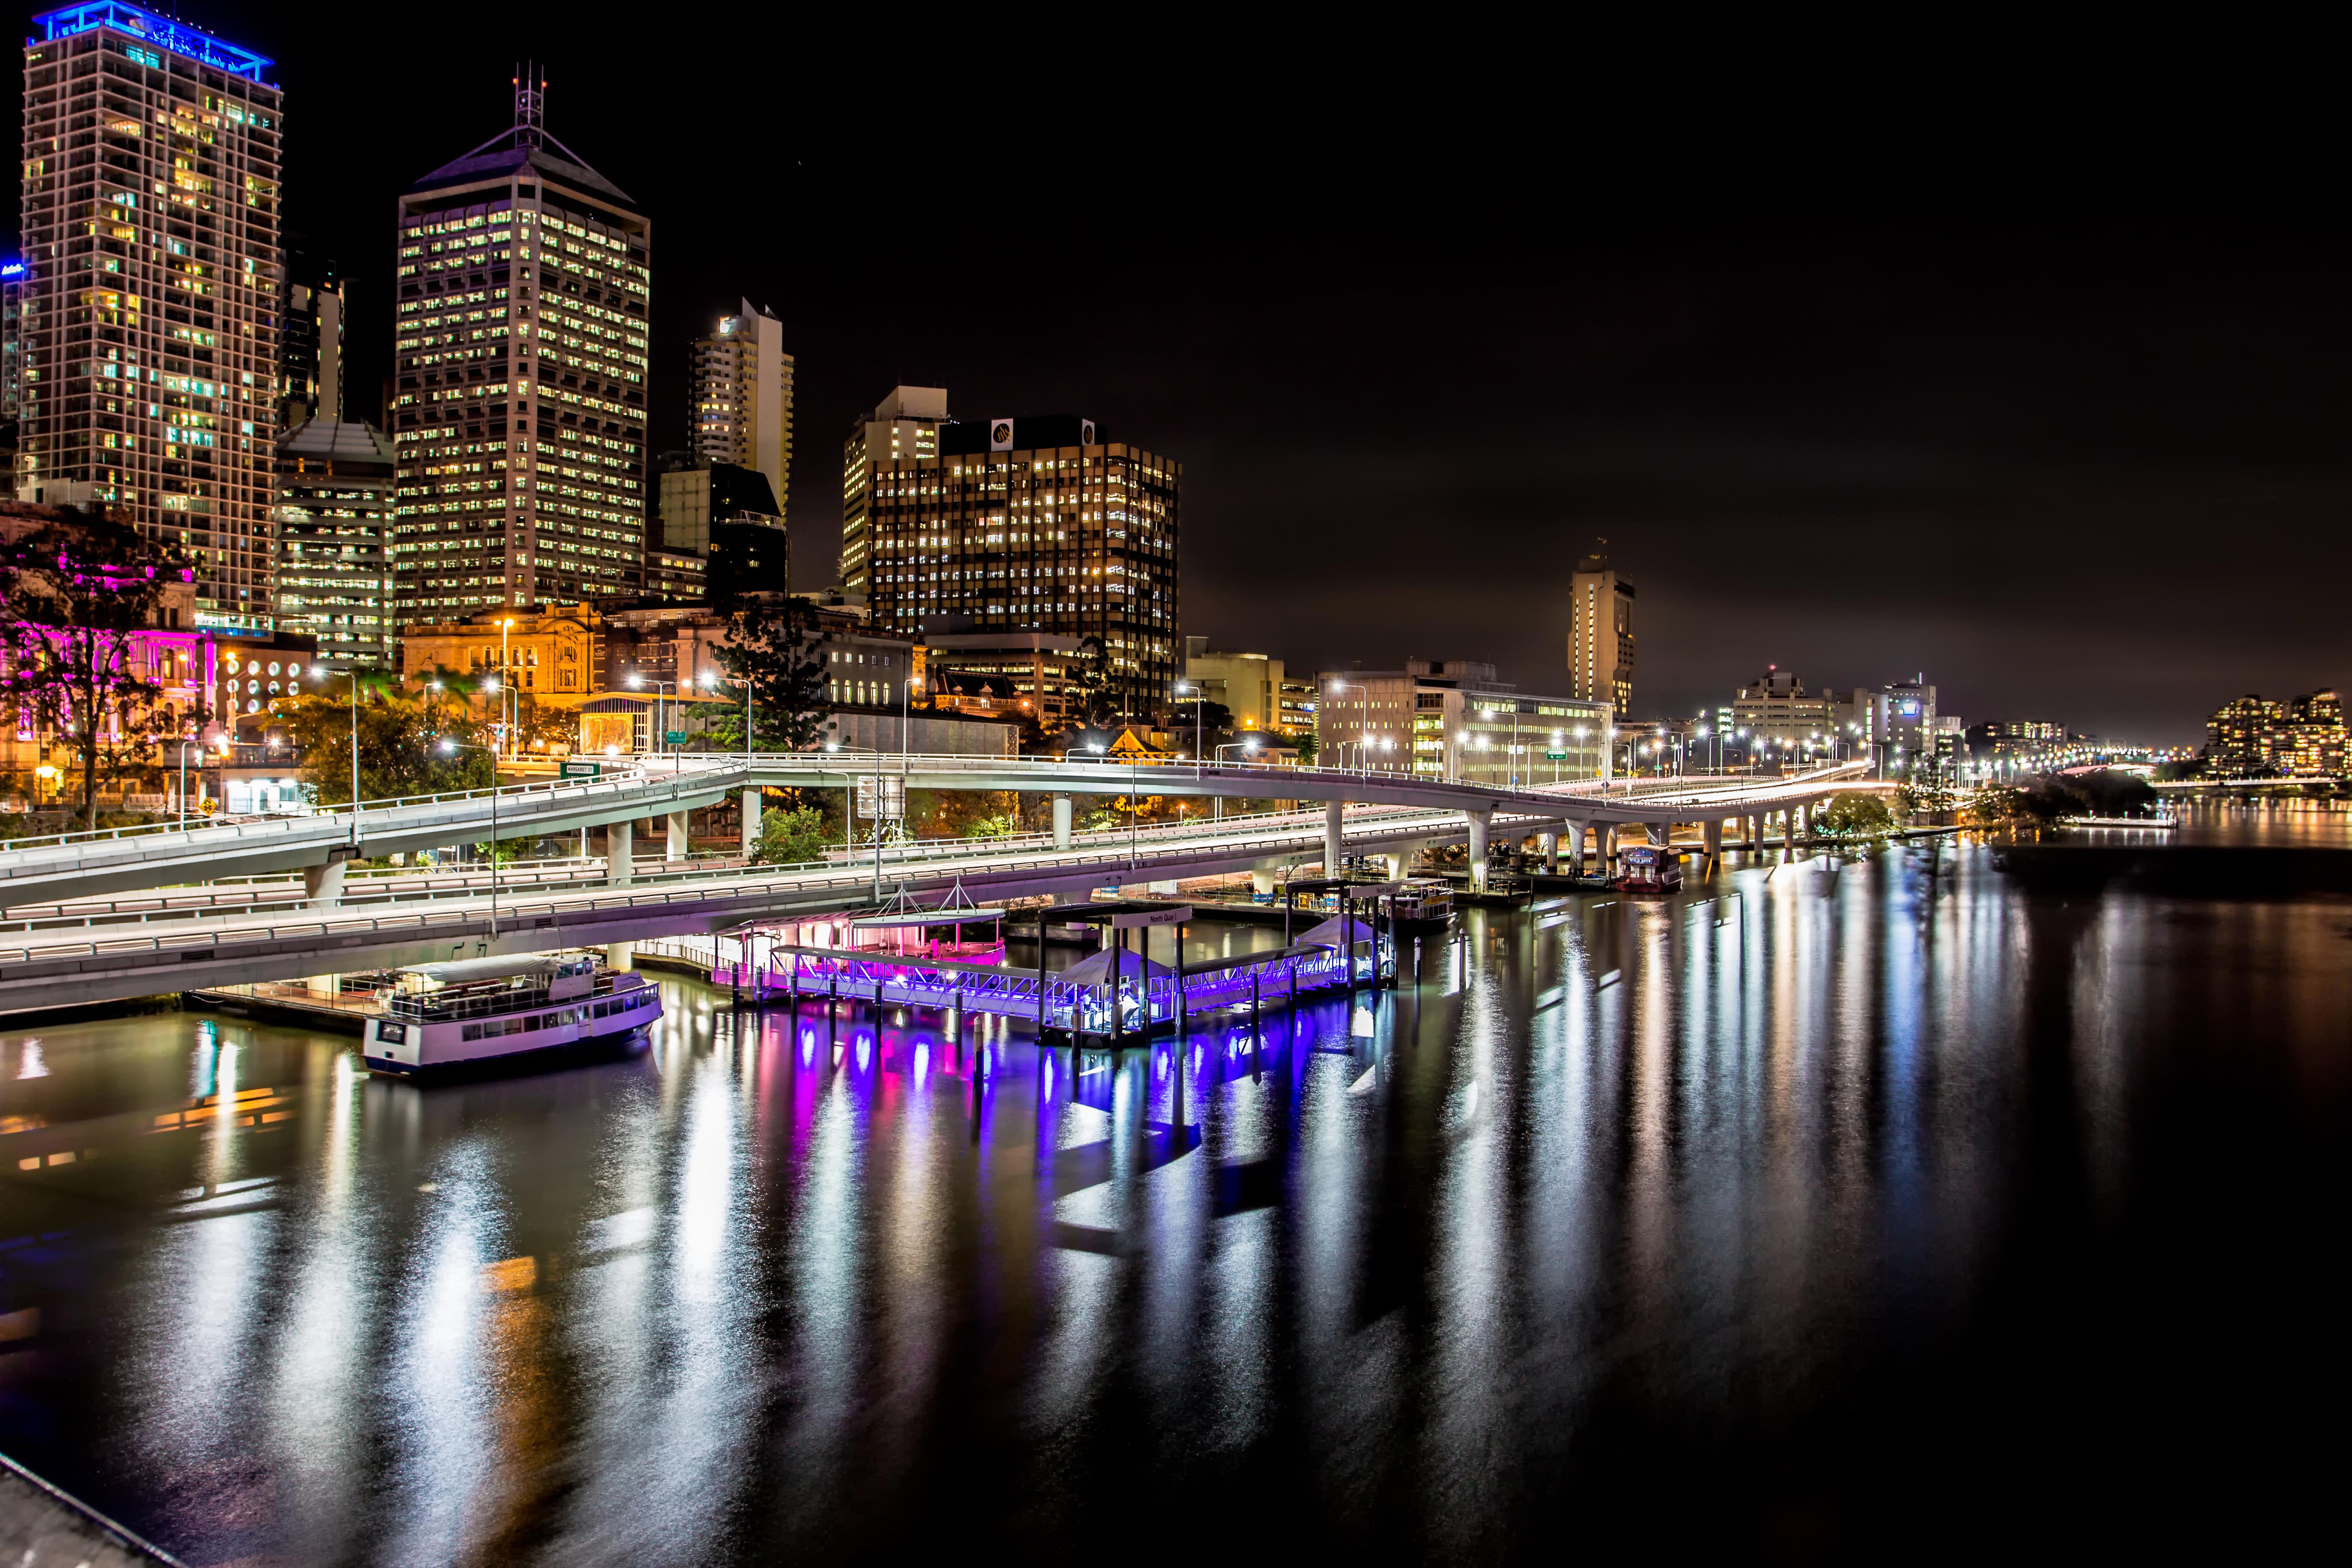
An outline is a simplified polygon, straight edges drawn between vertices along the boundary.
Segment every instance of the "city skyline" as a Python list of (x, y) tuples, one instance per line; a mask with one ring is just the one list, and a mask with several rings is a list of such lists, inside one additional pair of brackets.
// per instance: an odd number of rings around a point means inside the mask
[[(859, 136), (826, 119), (824, 95), (777, 116), (749, 101), (673, 114), (685, 44), (661, 37), (546, 63), (552, 118), (665, 226), (664, 275), (653, 294), (648, 448), (687, 445), (691, 341), (751, 294), (778, 311), (802, 408), (789, 505), (800, 587), (821, 586), (839, 546), (833, 433), (898, 384), (954, 386), (963, 409), (1081, 407), (1188, 466), (1185, 633), (1283, 654), (1295, 667), (1389, 666), (1410, 655), (1487, 659), (1533, 690), (1558, 687), (1573, 561), (1599, 535), (1644, 594), (1637, 717), (1698, 711), (1764, 661), (1870, 685), (1930, 668), (1959, 713), (2057, 715), (2080, 731), (2189, 742), (2229, 693), (2344, 684), (2340, 640), (2322, 607), (2288, 605), (2254, 638), (2197, 613), (2208, 575), (2191, 557), (2201, 542), (2339, 570), (2336, 521), (2352, 483), (2334, 438), (2347, 396), (2321, 366), (2352, 353), (2342, 237), (2330, 228), (2116, 216), (2054, 223), (2027, 210), (1966, 226), (1897, 211), (1764, 224), (1734, 192), (1711, 219), (1574, 220), (1554, 184), (1531, 188), (1528, 218), (1465, 247), (1340, 214), (1338, 192), (1287, 216), (1249, 175), (1214, 203), (1163, 147), (1139, 145), (1144, 174), (1168, 174), (1154, 247), (1040, 265), (993, 242), (1034, 226), (1024, 213), (981, 214), (944, 277), (936, 259), (818, 243), (816, 216), (862, 201), (875, 169)], [(269, 8), (220, 5), (186, 19), (268, 55), (287, 95), (288, 244), (352, 279), (355, 418), (390, 365), (394, 298), (381, 236), (383, 207), (416, 174), (499, 123), (511, 65), (551, 43), (524, 22), (488, 21), (426, 81), (338, 27)], [(683, 138), (727, 145), (768, 172), (761, 199), (731, 192), (737, 160), (680, 161)], [(1412, 596), (1392, 626), (1369, 629), (1353, 606), (1404, 569)], [(623, 100), (646, 112), (610, 145), (590, 126)], [(1399, 176), (1436, 189), (1426, 163)], [(1245, 262), (1227, 242), (1255, 233)]]

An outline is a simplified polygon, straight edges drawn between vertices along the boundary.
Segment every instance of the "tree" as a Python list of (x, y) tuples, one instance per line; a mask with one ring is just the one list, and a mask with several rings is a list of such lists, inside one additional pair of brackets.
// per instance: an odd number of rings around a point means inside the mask
[(519, 699), (515, 745), (522, 751), (548, 752), (570, 749), (576, 742), (579, 731), (578, 716), (571, 710), (540, 703), (534, 695), (525, 691)]
[[(472, 745), (484, 743), (485, 728), (441, 700), (442, 694), (372, 692), (363, 688), (358, 717), (361, 799), (376, 800), (484, 787), (491, 783), (492, 760), (485, 751), (460, 749), (453, 755), (438, 748), (444, 736)], [(279, 708), (303, 756), (302, 775), (321, 804), (341, 804), (351, 800), (351, 742), (353, 717), (348, 701), (323, 695), (305, 695)]]
[(1815, 831), (1837, 836), (1860, 836), (1888, 831), (1894, 825), (1893, 814), (1885, 799), (1876, 794), (1850, 793), (1838, 795), (1829, 802), (1812, 820)]
[(5, 688), (19, 708), (30, 708), (38, 724), (52, 731), (78, 761), (83, 782), (85, 828), (97, 826), (96, 787), (102, 759), (114, 773), (144, 761), (152, 745), (146, 726), (161, 685), (146, 679), (131, 658), (133, 635), (152, 626), (170, 584), (193, 579), (192, 567), (175, 546), (149, 541), (116, 518), (94, 516), (44, 523), (0, 547), (0, 605), (5, 608), (10, 655)]
[(799, 807), (762, 811), (751, 858), (754, 864), (775, 865), (804, 863), (821, 858), (831, 842), (822, 813), (811, 807)]
[[(830, 709), (829, 689), (815, 610), (806, 600), (788, 596), (742, 601), (728, 615), (728, 633), (715, 651), (734, 679), (750, 683), (753, 747), (766, 751), (796, 751), (814, 742)], [(723, 750), (740, 751), (745, 744), (743, 708), (738, 705), (724, 717), (712, 719), (707, 731)]]
[(1080, 642), (1088, 658), (1079, 675), (1080, 722), (1089, 728), (1107, 728), (1118, 715), (1108, 685), (1107, 643), (1099, 634), (1089, 634)]

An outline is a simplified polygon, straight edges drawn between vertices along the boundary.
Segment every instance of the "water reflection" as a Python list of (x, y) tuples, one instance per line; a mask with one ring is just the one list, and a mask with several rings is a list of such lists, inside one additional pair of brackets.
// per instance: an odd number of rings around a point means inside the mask
[[(2154, 1452), (2168, 1426), (2081, 1396), (2137, 1359), (2129, 1334), (2036, 1349), (2053, 1313), (2155, 1324), (2192, 1361), (2215, 1331), (2207, 1295), (2195, 1337), (2145, 1279), (2189, 1252), (2260, 1286), (2293, 1276), (2299, 1254), (2178, 1224), (2184, 1170), (2216, 1204), (2285, 1160), (2326, 1170), (2343, 1126), (2348, 949), (2330, 901), (2207, 905), (2110, 890), (2087, 899), (2025, 893), (1974, 849), (1942, 847), (1731, 871), (1673, 901), (1589, 897), (1465, 914), (1454, 933), (1422, 942), (1397, 993), (1202, 1021), (1193, 1037), (1120, 1056), (1038, 1050), (1019, 1026), (859, 1009), (737, 1012), (699, 984), (664, 979), (667, 1022), (641, 1060), (439, 1089), (365, 1079), (345, 1041), (186, 1014), (2, 1035), (0, 1322), (40, 1325), (0, 1344), (0, 1427), (11, 1450), (198, 1561), (746, 1562), (1003, 1543), (1079, 1546), (1149, 1534), (1135, 1491), (1194, 1499), (1258, 1546), (1314, 1541), (1396, 1555), (1483, 1556), (1671, 1508), (1682, 1529), (1748, 1545), (1869, 1521), (1891, 1497), (1971, 1486), (2039, 1440), (2018, 1415), (2058, 1389), (2109, 1451)], [(2332, 1188), (2263, 1183), (2270, 1214)], [(1210, 931), (1204, 951), (1280, 940), (1244, 926)]]

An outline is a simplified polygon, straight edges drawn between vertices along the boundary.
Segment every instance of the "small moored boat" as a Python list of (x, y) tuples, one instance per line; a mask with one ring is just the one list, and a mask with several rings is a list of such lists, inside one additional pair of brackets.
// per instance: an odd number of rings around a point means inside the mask
[(1622, 848), (1619, 858), (1623, 870), (1617, 881), (1619, 891), (1633, 894), (1675, 892), (1684, 885), (1679, 853), (1665, 846), (1641, 844)]
[(644, 1029), (661, 1016), (659, 994), (638, 973), (607, 970), (593, 953), (556, 953), (481, 958), (414, 966), (398, 971), (383, 1015), (368, 1020), (363, 1038), (363, 1059), (372, 1071), (412, 1078), (442, 1068), (559, 1053), (583, 1053), (642, 1040)]

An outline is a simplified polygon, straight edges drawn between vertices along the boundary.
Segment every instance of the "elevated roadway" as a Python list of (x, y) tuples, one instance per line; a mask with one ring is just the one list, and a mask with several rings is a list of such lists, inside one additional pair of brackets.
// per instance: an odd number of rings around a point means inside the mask
[(801, 867), (712, 867), (681, 859), (639, 886), (629, 876), (596, 878), (593, 861), (544, 868), (531, 883), (502, 886), (495, 909), (484, 880), (390, 875), (346, 884), (343, 907), (289, 909), (294, 883), (205, 889), (231, 902), (190, 909), (185, 893), (20, 906), (0, 928), (0, 1012), (101, 1002), (171, 991), (404, 965), (464, 955), (721, 932), (759, 919), (868, 904), (878, 886), (931, 900), (958, 885), (976, 900), (1061, 895), (1332, 859), (1339, 854), (1409, 854), (1424, 846), (1483, 841), (1490, 829), (1515, 837), (1582, 830), (1591, 810), (1650, 812), (1660, 825), (1697, 820), (1708, 827), (1711, 850), (1725, 816), (1787, 811), (1853, 783), (1842, 771), (1736, 789), (1654, 789), (1633, 799), (1526, 794), (1512, 809), (1356, 805), (1078, 836), (1066, 847), (1043, 838), (919, 845), (887, 853), (880, 872), (862, 857)]
[[(874, 753), (788, 753), (639, 760), (606, 777), (549, 781), (329, 808), (313, 815), (189, 826), (121, 829), (19, 841), (0, 852), (0, 908), (73, 900), (228, 878), (305, 872), (314, 900), (339, 900), (345, 862), (491, 839), (537, 838), (660, 816), (681, 853), (688, 813), (743, 795), (747, 838), (764, 787), (849, 787), (874, 770)], [(883, 754), (880, 768), (917, 789), (1043, 793), (1055, 797), (1056, 845), (1069, 845), (1067, 796), (1116, 795), (1310, 800), (1324, 804), (1330, 837), (1346, 805), (1460, 814), (1482, 861), (1486, 825), (1496, 813), (1542, 819), (1580, 845), (1585, 833), (1799, 810), (1858, 781), (1865, 764), (1853, 763), (1789, 778), (1585, 783), (1507, 789), (1367, 771)], [(633, 852), (625, 832), (609, 848), (619, 865)]]

